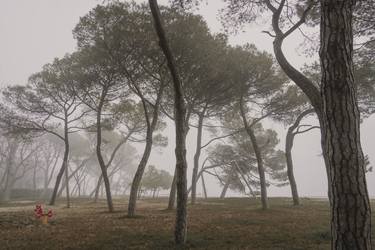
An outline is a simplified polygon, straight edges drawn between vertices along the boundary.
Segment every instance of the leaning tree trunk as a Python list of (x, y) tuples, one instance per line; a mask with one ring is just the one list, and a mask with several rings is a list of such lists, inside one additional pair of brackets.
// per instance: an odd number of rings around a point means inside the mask
[(194, 157), (194, 164), (192, 176), (191, 192), (191, 203), (194, 204), (196, 203), (196, 194), (197, 178), (199, 166), (199, 160), (201, 153), (202, 134), (203, 128), (204, 111), (202, 111), (199, 115), (198, 123), (197, 134), (196, 151)]
[(227, 181), (224, 186), (220, 195), (220, 199), (224, 199), (227, 191), (229, 187), (230, 183), (230, 181)]
[(353, 74), (353, 37), (352, 22), (355, 0), (321, 0), (321, 42), (320, 55), (322, 70), (322, 84), (323, 114), (325, 146), (328, 167), (330, 171), (331, 199), (331, 213), (332, 249), (371, 249), (371, 217), (370, 206), (365, 176), (364, 159), (360, 141), (360, 116), (356, 97), (356, 91)]
[(203, 173), (201, 176), (202, 187), (204, 195), (204, 198), (207, 199), (208, 198), (207, 193), (207, 191), (204, 178)]
[[(68, 122), (69, 121), (65, 120), (64, 129), (64, 141), (65, 147), (62, 165), (60, 170), (56, 178), (56, 181), (52, 195), (49, 205), (55, 205), (57, 194), (61, 181), (62, 178), (66, 168), (67, 168), (69, 153), (69, 139), (68, 126)], [(67, 113), (66, 116), (67, 118)]]
[(259, 148), (256, 137), (253, 130), (249, 125), (246, 116), (244, 108), (243, 97), (241, 97), (240, 102), (240, 111), (244, 125), (246, 131), (250, 138), (256, 158), (260, 182), (262, 208), (264, 209), (268, 209), (269, 207), (268, 202), (267, 191), (267, 187), (264, 168), (263, 159), (260, 148)]
[(300, 205), (300, 200), (299, 198), (297, 186), (294, 174), (294, 169), (292, 155), (292, 149), (293, 147), (295, 134), (294, 131), (299, 125), (302, 119), (306, 116), (314, 112), (314, 109), (310, 109), (301, 113), (296, 119), (293, 125), (289, 127), (287, 133), (286, 137), (285, 152), (287, 168), (287, 173), (291, 189), (292, 196), (293, 200), (293, 203), (295, 206)]
[(103, 179), (103, 175), (101, 174), (98, 179), (97, 184), (94, 191), (94, 202), (97, 203), (99, 199), (100, 188), (101, 188), (102, 183)]
[(263, 160), (260, 149), (257, 142), (256, 137), (252, 129), (250, 128), (249, 127), (248, 132), (248, 133), (250, 137), (254, 151), (256, 156), (258, 169), (260, 182), (261, 192), (261, 196), (262, 208), (264, 209), (268, 209), (269, 207), (268, 203), (267, 190), (267, 186), (266, 182), (265, 173), (263, 162)]
[(157, 0), (149, 0), (150, 7), (154, 20), (155, 29), (159, 38), (159, 44), (166, 58), (173, 81), (174, 89), (174, 107), (175, 119), (176, 141), (176, 147), (175, 151), (176, 159), (177, 180), (176, 184), (177, 188), (177, 202), (175, 230), (175, 244), (181, 245), (186, 242), (187, 230), (187, 173), (186, 150), (186, 131), (185, 120), (186, 110), (181, 81), (175, 64), (175, 61), (168, 43), (164, 29), (161, 20), (160, 12), (158, 7)]
[(130, 194), (128, 208), (128, 216), (132, 218), (135, 214), (137, 196), (140, 185), (144, 171), (148, 161), (151, 152), (152, 146), (152, 131), (148, 131), (147, 133), (146, 144), (142, 159), (141, 160), (138, 167), (134, 177), (133, 180), (131, 189)]
[[(152, 119), (151, 123), (150, 123), (147, 105), (146, 101), (142, 95), (141, 97), (144, 109), (144, 113), (147, 125), (146, 144), (143, 155), (136, 172), (132, 183), (129, 200), (128, 209), (128, 216), (132, 218), (135, 214), (137, 198), (138, 191), (141, 183), (142, 177), (148, 161), (152, 149), (153, 141), (153, 133), (156, 127), (158, 121), (159, 113), (159, 108), (163, 94), (164, 86), (162, 85), (159, 90), (157, 95), (157, 99), (154, 107)], [(139, 96), (141, 93), (139, 90)]]

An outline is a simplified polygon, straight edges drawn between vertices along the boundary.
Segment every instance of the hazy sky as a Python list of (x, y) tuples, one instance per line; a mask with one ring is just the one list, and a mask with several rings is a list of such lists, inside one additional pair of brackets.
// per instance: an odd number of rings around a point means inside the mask
[[(5, 86), (9, 84), (25, 84), (30, 75), (40, 70), (43, 65), (50, 62), (56, 57), (61, 57), (75, 49), (75, 42), (71, 32), (75, 25), (83, 15), (96, 5), (101, 3), (101, 0), (0, 0), (0, 85)], [(295, 169), (295, 175), (301, 196), (326, 196), (327, 184), (325, 171), (321, 157), (319, 131), (313, 131), (307, 134), (296, 137), (293, 154)], [(246, 32), (242, 32), (238, 35), (229, 37), (232, 44), (242, 44), (247, 42), (254, 43), (258, 48), (272, 52), (272, 39), (262, 32), (268, 27), (261, 24), (246, 27)], [(160, 153), (153, 153), (150, 162), (173, 173), (174, 163), (174, 132), (173, 125), (166, 129), (169, 139), (169, 146)], [(362, 126), (362, 143), (365, 153), (370, 156), (370, 161), (375, 161), (374, 138), (373, 130), (375, 123), (375, 117), (365, 120)], [(284, 49), (291, 63), (299, 67), (305, 62), (313, 60), (302, 56), (298, 48), (301, 42), (299, 35), (288, 37)], [(211, 0), (209, 6), (203, 5), (199, 11), (206, 19), (210, 28), (214, 32), (218, 32), (222, 29), (220, 23), (216, 18), (218, 6), (213, 4), (221, 2)], [(191, 178), (192, 159), (195, 148), (195, 130), (191, 129), (188, 139), (189, 183)], [(206, 177), (208, 185), (208, 192), (211, 196), (220, 194), (221, 190), (215, 179)], [(272, 196), (290, 196), (289, 186), (282, 188), (270, 188), (268, 193)], [(283, 149), (284, 138), (286, 128), (276, 124), (267, 124), (267, 127), (276, 129), (279, 133), (280, 143), (280, 148)], [(368, 186), (370, 195), (375, 196), (375, 174), (371, 172), (368, 176)], [(201, 192), (200, 182), (198, 192)]]

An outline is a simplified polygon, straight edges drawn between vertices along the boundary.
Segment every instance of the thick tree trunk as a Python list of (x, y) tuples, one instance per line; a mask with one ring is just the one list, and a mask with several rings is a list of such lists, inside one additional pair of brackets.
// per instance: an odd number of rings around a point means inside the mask
[(176, 150), (175, 148), (177, 178), (176, 182), (177, 190), (177, 202), (175, 230), (175, 244), (181, 245), (186, 242), (187, 232), (187, 176), (186, 147), (186, 131), (185, 120), (186, 110), (183, 93), (182, 84), (180, 80), (172, 53), (168, 43), (164, 29), (161, 20), (160, 12), (158, 7), (157, 0), (149, 0), (150, 9), (153, 15), (155, 28), (159, 38), (159, 44), (166, 58), (170, 72), (172, 76), (174, 88), (174, 97), (176, 137)]
[(56, 178), (56, 181), (52, 195), (49, 205), (55, 205), (57, 194), (61, 181), (62, 178), (66, 168), (67, 168), (69, 153), (69, 141), (68, 124), (67, 120), (65, 120), (64, 131), (64, 141), (65, 147), (62, 165), (60, 170)]
[(139, 164), (132, 183), (129, 199), (128, 210), (128, 216), (132, 218), (135, 214), (136, 207), (137, 195), (141, 182), (143, 174), (145, 169), (152, 149), (153, 141), (153, 133), (156, 127), (158, 121), (159, 113), (159, 108), (160, 104), (163, 94), (164, 86), (162, 85), (159, 89), (156, 102), (154, 107), (152, 119), (150, 123), (146, 100), (143, 97), (139, 91), (139, 95), (141, 96), (144, 109), (144, 113), (147, 125), (146, 145), (144, 151), (142, 158)]
[(364, 159), (360, 141), (360, 116), (356, 96), (353, 73), (353, 39), (352, 22), (355, 0), (321, 0), (321, 45), (320, 54), (322, 69), (322, 83), (323, 117), (326, 155), (328, 160), (327, 164), (330, 171), (331, 199), (331, 213), (332, 249), (371, 249), (371, 217), (370, 206), (365, 176)]
[(195, 204), (196, 200), (196, 192), (197, 178), (199, 166), (199, 160), (201, 152), (202, 135), (203, 127), (204, 111), (202, 111), (199, 115), (197, 132), (196, 151), (194, 157), (194, 164), (192, 176), (191, 193), (191, 203), (194, 204)]
[(224, 199), (227, 191), (229, 187), (230, 183), (230, 181), (227, 181), (224, 186), (220, 195), (220, 199)]

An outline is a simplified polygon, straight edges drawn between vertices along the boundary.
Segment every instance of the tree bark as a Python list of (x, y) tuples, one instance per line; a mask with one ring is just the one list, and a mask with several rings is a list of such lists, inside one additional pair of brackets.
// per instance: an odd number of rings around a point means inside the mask
[(299, 125), (302, 119), (309, 114), (313, 113), (314, 111), (312, 108), (301, 113), (296, 119), (296, 120), (293, 125), (288, 128), (288, 131), (286, 137), (285, 152), (287, 167), (287, 173), (291, 189), (292, 196), (294, 205), (300, 205), (300, 201), (296, 182), (294, 175), (294, 169), (292, 155), (292, 149), (293, 147), (295, 134), (294, 131)]
[(353, 13), (356, 0), (321, 0), (321, 42), (320, 55), (322, 70), (322, 82), (321, 93), (323, 104), (323, 115), (325, 143), (325, 148), (328, 161), (326, 163), (330, 171), (331, 199), (331, 213), (332, 249), (371, 249), (371, 217), (370, 206), (365, 176), (364, 159), (360, 141), (360, 117), (353, 74), (353, 34), (352, 25)]
[(197, 133), (196, 150), (194, 157), (194, 164), (192, 176), (191, 193), (191, 204), (195, 204), (196, 202), (196, 192), (197, 178), (199, 166), (199, 160), (201, 152), (202, 135), (204, 114), (205, 110), (199, 114)]
[(68, 175), (69, 177), (68, 170), (69, 168), (67, 164), (65, 171), (65, 175), (66, 191), (66, 196), (67, 208), (70, 208), (70, 197), (69, 184), (69, 180)]
[(96, 187), (94, 191), (94, 202), (97, 203), (99, 199), (100, 188), (101, 188), (102, 183), (103, 179), (103, 175), (101, 174), (98, 179)]
[(101, 153), (102, 132), (101, 129), (101, 114), (105, 96), (106, 96), (107, 92), (106, 88), (104, 88), (102, 94), (101, 98), (100, 103), (98, 106), (97, 117), (97, 139), (96, 152), (99, 164), (101, 169), (102, 175), (104, 182), (106, 195), (108, 208), (109, 212), (114, 212), (114, 210), (111, 192), (110, 188), (110, 184), (107, 172), (107, 167), (104, 161), (103, 157)]
[(205, 199), (207, 199), (208, 198), (207, 193), (205, 182), (203, 174), (201, 175), (202, 187)]
[(227, 191), (229, 187), (230, 183), (230, 181), (227, 181), (224, 186), (220, 195), (220, 199), (224, 199)]
[(257, 161), (257, 164), (260, 182), (262, 207), (264, 210), (269, 208), (268, 202), (267, 191), (267, 186), (265, 176), (265, 172), (264, 167), (263, 160), (260, 148), (259, 148), (256, 137), (253, 130), (249, 125), (246, 116), (244, 108), (243, 97), (241, 97), (240, 104), (240, 111), (244, 125), (246, 131), (250, 138)]
[(64, 141), (65, 147), (62, 165), (58, 174), (56, 178), (56, 181), (52, 195), (49, 205), (55, 205), (57, 194), (60, 184), (62, 178), (68, 163), (69, 151), (70, 147), (69, 146), (69, 139), (68, 126), (68, 122), (66, 119), (64, 122)]
[(128, 216), (132, 218), (135, 214), (136, 207), (137, 195), (141, 182), (143, 174), (145, 169), (152, 149), (153, 141), (153, 134), (157, 124), (159, 115), (159, 107), (162, 99), (164, 87), (162, 82), (159, 89), (156, 102), (154, 106), (153, 114), (151, 123), (150, 123), (148, 111), (146, 101), (140, 92), (139, 93), (141, 97), (144, 109), (144, 113), (147, 125), (146, 144), (142, 158), (139, 164), (132, 183), (129, 199), (128, 210)]
[[(316, 2), (312, 1), (302, 14), (300, 21), (287, 31), (283, 32), (280, 28), (279, 22), (282, 11), (285, 6), (285, 0), (280, 1), (278, 9), (272, 6), (269, 0), (266, 0), (267, 7), (273, 12), (272, 19), (272, 26), (275, 33), (275, 36), (273, 44), (273, 48), (276, 59), (278, 63), (284, 72), (304, 93), (308, 98), (311, 104), (314, 108), (318, 118), (321, 129), (321, 142), (323, 155), (325, 163), (327, 162), (328, 161), (324, 147), (325, 143), (325, 138), (323, 133), (324, 127), (322, 113), (322, 101), (319, 86), (315, 86), (313, 82), (309, 79), (302, 73), (292, 66), (286, 58), (282, 49), (282, 46), (285, 39), (289, 35), (301, 25), (304, 23), (307, 15), (315, 3)], [(326, 164), (325, 164), (328, 182), (330, 178), (330, 174), (329, 169)], [(328, 196), (330, 201), (330, 190), (331, 186), (328, 184)]]
[(167, 210), (173, 210), (174, 208), (176, 197), (176, 178), (177, 180), (176, 168), (175, 171), (171, 186), (170, 191), (169, 199), (168, 204)]
[(150, 7), (154, 20), (155, 29), (159, 38), (159, 44), (166, 58), (169, 69), (173, 80), (174, 92), (174, 96), (176, 140), (176, 150), (175, 148), (177, 178), (176, 182), (177, 190), (177, 202), (175, 230), (175, 243), (180, 246), (186, 242), (187, 232), (187, 176), (186, 147), (186, 132), (185, 120), (186, 110), (181, 81), (175, 65), (175, 61), (168, 43), (161, 19), (160, 12), (157, 2), (157, 0), (149, 0)]

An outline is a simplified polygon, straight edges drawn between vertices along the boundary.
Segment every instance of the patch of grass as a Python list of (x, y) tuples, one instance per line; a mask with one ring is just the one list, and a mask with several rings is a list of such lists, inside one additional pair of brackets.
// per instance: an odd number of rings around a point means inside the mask
[(270, 199), (271, 209), (264, 211), (261, 207), (259, 199), (237, 198), (198, 200), (198, 204), (188, 207), (188, 240), (185, 246), (178, 248), (174, 245), (173, 238), (175, 211), (165, 210), (167, 203), (167, 199), (143, 199), (138, 202), (136, 217), (128, 218), (126, 212), (127, 203), (122, 200), (115, 200), (116, 213), (108, 213), (105, 200), (95, 203), (88, 200), (73, 200), (72, 208), (66, 209), (63, 201), (52, 208), (55, 214), (49, 226), (41, 226), (39, 221), (33, 218), (33, 206), (29, 205), (23, 207), (17, 206), (14, 210), (10, 207), (0, 209), (0, 249), (91, 249), (109, 250), (116, 249), (251, 249), (330, 249), (329, 205), (327, 200), (302, 199), (302, 206), (292, 206), (291, 199), (279, 198)]

